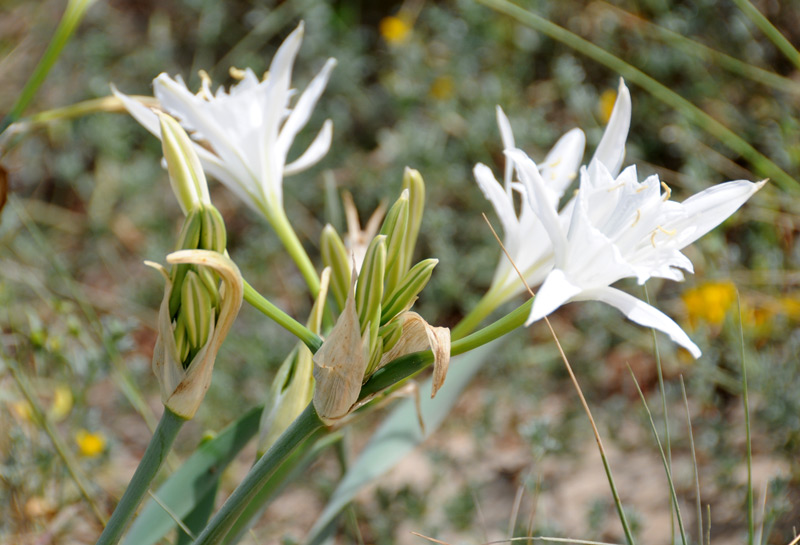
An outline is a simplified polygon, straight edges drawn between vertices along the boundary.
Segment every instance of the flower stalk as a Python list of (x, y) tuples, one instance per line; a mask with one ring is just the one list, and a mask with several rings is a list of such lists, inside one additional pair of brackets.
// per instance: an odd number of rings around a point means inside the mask
[(177, 415), (166, 407), (164, 412), (143, 456), (128, 486), (109, 520), (96, 545), (111, 545), (118, 542), (133, 515), (171, 449), (173, 443), (186, 419)]

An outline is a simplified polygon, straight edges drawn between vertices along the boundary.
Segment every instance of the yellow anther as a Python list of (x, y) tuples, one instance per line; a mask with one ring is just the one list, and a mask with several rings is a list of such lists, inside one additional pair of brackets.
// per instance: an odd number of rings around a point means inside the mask
[(625, 186), (625, 184), (624, 182), (612, 187), (607, 190), (609, 193)]
[(671, 196), (671, 190), (670, 188), (665, 182), (661, 181), (661, 185), (664, 189), (665, 193), (662, 200), (666, 202)]
[(265, 71), (263, 75), (261, 80), (262, 82), (267, 80), (269, 77), (269, 70)]
[(635, 219), (631, 226), (632, 227), (636, 226), (640, 220), (641, 218), (641, 210), (639, 209), (637, 209), (636, 214), (637, 214)]
[(231, 66), (229, 69), (229, 73), (230, 77), (238, 81), (244, 80), (246, 72), (244, 70)]

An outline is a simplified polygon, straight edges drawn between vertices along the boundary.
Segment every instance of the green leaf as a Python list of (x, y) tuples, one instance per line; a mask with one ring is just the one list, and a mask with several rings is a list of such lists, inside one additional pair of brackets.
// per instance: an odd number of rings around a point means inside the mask
[[(195, 452), (154, 494), (161, 502), (167, 506), (174, 515), (180, 518), (186, 517), (214, 486), (219, 475), (257, 432), (262, 408), (259, 406), (252, 409), (225, 429), (214, 439), (200, 446)], [(155, 543), (176, 526), (176, 522), (152, 497), (144, 507), (128, 533), (122, 545), (150, 545)]]
[[(328, 503), (306, 538), (307, 545), (318, 545), (323, 542), (338, 515), (362, 489), (383, 475), (440, 426), (470, 380), (480, 368), (489, 354), (498, 349), (498, 341), (494, 341), (460, 357), (457, 363), (452, 363), (445, 383), (433, 400), (423, 395), (421, 401), (421, 412), (425, 427), (425, 437), (420, 429), (414, 399), (407, 399), (401, 402), (373, 436), (358, 458), (354, 461), (330, 498)], [(432, 385), (429, 378), (419, 391), (429, 391)]]

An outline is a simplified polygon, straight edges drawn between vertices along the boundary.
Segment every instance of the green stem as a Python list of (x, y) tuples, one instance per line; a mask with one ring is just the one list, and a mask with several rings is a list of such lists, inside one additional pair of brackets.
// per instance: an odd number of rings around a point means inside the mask
[(558, 41), (617, 72), (631, 82), (635, 83), (660, 100), (679, 111), (693, 123), (719, 140), (725, 145), (753, 165), (760, 174), (772, 178), (784, 191), (798, 191), (798, 182), (776, 164), (754, 148), (742, 138), (721, 123), (675, 92), (627, 62), (564, 28), (546, 19), (524, 9), (506, 0), (475, 0), (479, 3), (513, 18), (519, 22)]
[(298, 338), (314, 353), (319, 349), (323, 342), (321, 338), (258, 293), (247, 281), (244, 281), (244, 299), (252, 306), (263, 313)]
[[(433, 361), (432, 351), (428, 350), (405, 355), (387, 364), (372, 375), (362, 388), (359, 399), (363, 399), (381, 391), (418, 372), (423, 369)], [(451, 352), (453, 356), (467, 352), (494, 340), (524, 324), (529, 314), (534, 299), (530, 299), (512, 312), (480, 330), (459, 340), (454, 341), (451, 346)]]
[(261, 489), (280, 468), (285, 460), (292, 456), (299, 447), (313, 437), (321, 437), (328, 432), (314, 409), (313, 404), (309, 405), (260, 459), (256, 463), (195, 541), (194, 545), (218, 543), (223, 540), (252, 500), (257, 497)]
[(141, 460), (125, 492), (116, 507), (109, 522), (95, 545), (111, 545), (117, 543), (158, 471), (166, 458), (179, 431), (186, 421), (165, 407), (164, 412)]
[(800, 53), (760, 11), (748, 0), (734, 0), (734, 2), (741, 11), (744, 12), (773, 43), (797, 68), (800, 68)]
[(480, 300), (471, 310), (451, 331), (451, 339), (457, 340), (462, 338), (471, 332), (487, 317), (498, 307), (498, 302), (503, 302), (497, 295), (494, 284), (483, 296)]
[(303, 247), (282, 207), (277, 206), (272, 210), (268, 211), (264, 210), (265, 215), (281, 241), (284, 247), (297, 265), (309, 288), (313, 297), (316, 298), (319, 292), (320, 286), (320, 281), (316, 271), (308, 255)]
[[(318, 439), (329, 433), (318, 416), (312, 402), (258, 461), (197, 539), (193, 545), (215, 544), (223, 540), (258, 497), (261, 489), (268, 483), (274, 481), (275, 476), (303, 445), (313, 445), (311, 438)], [(389, 387), (423, 369), (433, 361), (432, 351), (428, 350), (407, 355), (395, 360), (374, 374), (362, 388), (359, 399), (364, 399)], [(529, 300), (509, 314), (477, 332), (451, 344), (451, 355), (458, 355), (483, 345), (509, 332), (523, 324), (529, 313), (532, 300)]]
[(95, 0), (70, 0), (57, 28), (52, 36), (47, 48), (8, 114), (0, 122), (0, 134), (21, 116), (23, 111), (32, 99), (43, 82), (90, 5)]

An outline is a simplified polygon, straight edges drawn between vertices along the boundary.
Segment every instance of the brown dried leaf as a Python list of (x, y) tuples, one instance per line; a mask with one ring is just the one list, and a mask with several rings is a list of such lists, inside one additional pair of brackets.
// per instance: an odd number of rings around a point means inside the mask
[(428, 349), (432, 350), (434, 357), (433, 383), (431, 397), (434, 397), (436, 393), (443, 384), (449, 367), (451, 341), (449, 328), (430, 326), (418, 313), (407, 311), (395, 318), (403, 320), (403, 331), (399, 340), (388, 352), (384, 353), (378, 368), (399, 357), (408, 354)]
[(345, 306), (334, 327), (313, 358), (314, 365), (313, 374), (316, 383), (313, 402), (318, 415), (327, 425), (347, 415), (352, 407), (357, 402), (368, 360), (369, 342), (369, 327), (363, 338), (355, 303), (354, 288), (356, 275), (354, 271), (352, 276), (353, 280), (346, 301)]

